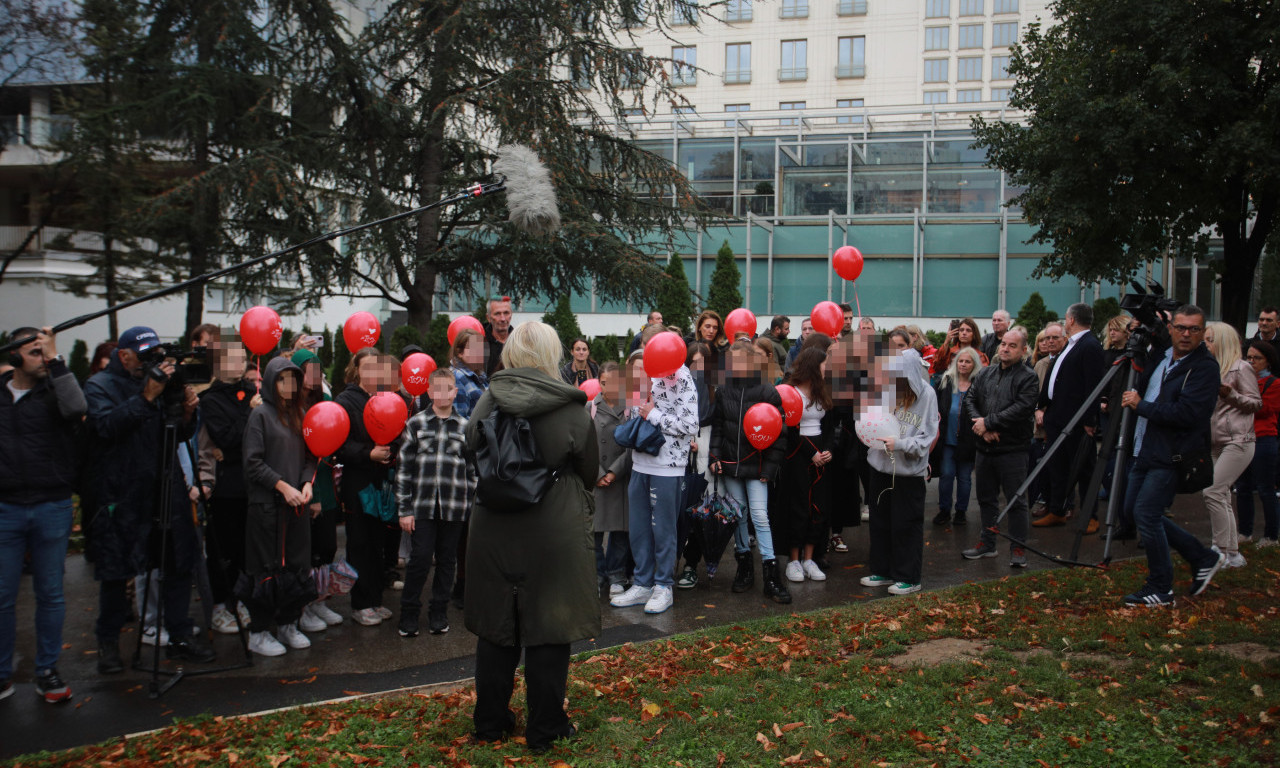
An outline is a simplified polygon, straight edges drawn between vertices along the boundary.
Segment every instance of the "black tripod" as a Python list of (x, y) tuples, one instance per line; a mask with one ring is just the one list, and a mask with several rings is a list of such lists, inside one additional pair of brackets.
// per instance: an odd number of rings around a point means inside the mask
[[(210, 674), (245, 668), (252, 665), (252, 658), (248, 650), (245, 629), (236, 617), (245, 658), (240, 663), (188, 672), (181, 664), (174, 670), (162, 669), (160, 657), (165, 608), (164, 589), (168, 575), (170, 549), (174, 546), (172, 533), (173, 521), (174, 463), (180, 441), (178, 436), (181, 419), (181, 407), (166, 403), (166, 416), (161, 444), (160, 473), (157, 491), (157, 531), (153, 534), (158, 542), (157, 594), (155, 626), (156, 635), (150, 667), (144, 666), (142, 659), (143, 641), (153, 585), (150, 567), (147, 572), (143, 596), (142, 608), (139, 612), (139, 640), (133, 655), (132, 663), (133, 669), (151, 673), (148, 694), (149, 698), (157, 699), (185, 677)], [(161, 684), (161, 675), (167, 676), (168, 680)]]
[[(989, 530), (1027, 550), (1058, 564), (1105, 569), (1112, 559), (1111, 550), (1119, 509), (1122, 502), (1127, 477), (1126, 468), (1132, 449), (1130, 442), (1133, 433), (1130, 428), (1134, 415), (1134, 408), (1120, 408), (1119, 419), (1113, 409), (1101, 440), (1102, 444), (1088, 486), (1083, 492), (1079, 521), (1070, 558), (1065, 558), (1039, 550), (1000, 531), (1000, 524), (1018, 498), (1026, 496), (1027, 490), (1047, 465), (1051, 456), (1063, 446), (1100, 396), (1107, 391), (1115, 377), (1124, 371), (1126, 376), (1124, 391), (1135, 389), (1138, 377), (1142, 370), (1138, 355), (1145, 352), (1146, 347), (1139, 335), (1134, 334), (1123, 351), (1051, 445), (1035, 467), (1015, 492)], [(1108, 465), (1114, 455), (1114, 466), (1105, 519), (1105, 543), (1101, 561), (1096, 564), (1078, 560), (1081, 542), (1098, 500), (1098, 493)], [(1080, 444), (1068, 481), (1078, 474), (1083, 451), (1091, 449), (1087, 444)], [(1112, 403), (1111, 408), (1119, 408), (1119, 403)]]

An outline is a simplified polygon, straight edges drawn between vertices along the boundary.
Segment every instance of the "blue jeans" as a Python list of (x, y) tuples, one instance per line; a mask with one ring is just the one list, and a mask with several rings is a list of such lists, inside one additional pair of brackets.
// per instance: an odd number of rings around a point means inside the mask
[[(626, 580), (627, 561), (631, 553), (628, 531), (594, 532), (597, 575), (598, 582), (601, 586), (617, 584), (622, 585)], [(607, 547), (604, 539), (608, 537)]]
[(1140, 458), (1135, 458), (1129, 473), (1129, 482), (1125, 498), (1143, 542), (1149, 570), (1147, 585), (1164, 595), (1172, 589), (1173, 572), (1170, 548), (1176, 550), (1194, 569), (1216, 555), (1192, 535), (1165, 517), (1164, 510), (1172, 504), (1176, 489), (1176, 477), (1173, 468), (1157, 467)]
[(669, 477), (653, 475), (633, 470), (628, 486), (629, 520), (629, 537), (635, 565), (633, 585), (649, 588), (656, 585), (671, 587), (674, 581), (674, 571), (677, 555), (677, 520), (684, 493), (684, 476)]
[(16, 637), (16, 604), (26, 552), (30, 552), (36, 605), (35, 622), (37, 640), (36, 671), (40, 672), (55, 667), (60, 656), (63, 626), (66, 609), (63, 587), (64, 566), (73, 516), (72, 501), (68, 499), (29, 505), (0, 503), (0, 681), (9, 679), (13, 672), (13, 659)]
[(972, 485), (973, 460), (957, 461), (955, 457), (956, 446), (946, 445), (943, 448), (939, 480), (939, 511), (950, 513), (952, 506), (952, 496), (953, 484), (955, 489), (954, 510), (964, 514), (968, 508)]
[(1260, 499), (1264, 517), (1264, 536), (1273, 539), (1280, 536), (1280, 516), (1277, 512), (1277, 501), (1275, 495), (1275, 478), (1278, 447), (1278, 438), (1274, 436), (1256, 437), (1254, 456), (1250, 465), (1236, 482), (1238, 511), (1238, 535), (1243, 536), (1252, 536), (1254, 526), (1254, 516), (1253, 495), (1256, 490)]
[[(775, 560), (773, 544), (768, 514), (768, 485), (758, 478), (738, 478), (723, 476), (721, 480), (727, 493), (749, 509), (750, 522), (755, 526), (757, 543), (762, 561)], [(742, 553), (750, 551), (748, 516), (740, 516), (735, 535), (735, 552)]]

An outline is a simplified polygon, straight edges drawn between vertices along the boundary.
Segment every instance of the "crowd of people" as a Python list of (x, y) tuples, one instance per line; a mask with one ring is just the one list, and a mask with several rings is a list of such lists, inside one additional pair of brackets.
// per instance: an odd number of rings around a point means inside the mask
[[(1256, 338), (1246, 340), (1193, 305), (1179, 307), (1158, 330), (1123, 315), (1095, 330), (1091, 306), (1075, 303), (1034, 337), (998, 309), (985, 336), (973, 318), (957, 318), (936, 349), (916, 325), (881, 331), (846, 304), (842, 331), (827, 336), (805, 318), (793, 343), (790, 317), (774, 316), (766, 332), (728, 335), (717, 312), (702, 311), (687, 336), (685, 365), (654, 379), (645, 372), (646, 345), (670, 328), (653, 312), (622, 362), (596, 362), (585, 339), (559, 339), (549, 326), (532, 322), (513, 327), (509, 299), (491, 300), (483, 331), (461, 329), (420, 397), (402, 389), (398, 359), (373, 347), (357, 350), (344, 372), (345, 389), (331, 392), (310, 336), (258, 367), (233, 335), (206, 324), (189, 334), (190, 345), (209, 349), (212, 382), (183, 386), (153, 329), (134, 326), (94, 352), (94, 375), (81, 387), (61, 360), (51, 329), (18, 328), (12, 335), (37, 337), (11, 354), (0, 406), (0, 699), (12, 694), (15, 607), (24, 561), (33, 576), (36, 604), (36, 690), (49, 703), (71, 698), (57, 670), (65, 605), (62, 576), (76, 493), (98, 588), (98, 670), (121, 673), (120, 633), (141, 616), (143, 642), (163, 647), (167, 658), (206, 663), (217, 658), (207, 635), (190, 616), (193, 584), (208, 590), (207, 627), (217, 633), (247, 633), (250, 651), (267, 658), (310, 646), (309, 636), (348, 619), (369, 628), (393, 620), (404, 639), (420, 635), (427, 582), (425, 630), (448, 633), (451, 603), (477, 637), (475, 737), (494, 741), (512, 732), (513, 673), (524, 651), (529, 701), (527, 742), (537, 750), (574, 733), (562, 707), (571, 641), (599, 635), (602, 605), (659, 614), (717, 569), (705, 540), (682, 529), (681, 514), (716, 495), (736, 503), (731, 592), (759, 589), (768, 600), (788, 605), (791, 585), (826, 580), (832, 554), (849, 551), (844, 529), (868, 524), (866, 587), (904, 596), (921, 589), (927, 482), (939, 480), (934, 526), (967, 526), (971, 495), (976, 495), (981, 524), (966, 559), (997, 557), (1003, 520), (1011, 567), (1026, 567), (1029, 528), (1062, 526), (1087, 512), (1090, 534), (1107, 507), (1086, 496), (1097, 459), (1108, 476), (1127, 464), (1120, 482), (1102, 484), (1103, 500), (1120, 489), (1115, 537), (1141, 539), (1150, 568), (1147, 582), (1123, 599), (1132, 606), (1173, 603), (1172, 547), (1191, 565), (1191, 594), (1201, 594), (1219, 568), (1245, 566), (1241, 546), (1254, 535), (1253, 494), (1259, 496), (1265, 522), (1256, 546), (1274, 546), (1280, 533), (1275, 486), (1277, 456), (1276, 309), (1263, 309)], [(491, 511), (476, 499), (479, 423), (496, 410), (526, 419), (555, 482), (528, 514)], [(1202, 491), (1213, 539), (1207, 546), (1164, 515), (1192, 456), (1212, 461), (1213, 479)], [(330, 400), (347, 412), (350, 433), (332, 456), (313, 456), (302, 433), (307, 412)], [(800, 394), (799, 418), (765, 447), (744, 432), (744, 413), (761, 405), (784, 416), (783, 383)], [(400, 394), (410, 415), (399, 438), (380, 444), (365, 426), (365, 404), (384, 391)], [(1151, 337), (1152, 347), (1135, 388), (1119, 375), (1099, 396), (1095, 392), (1136, 331)], [(313, 583), (336, 567), (347, 567), (354, 580), (346, 612)], [(1128, 425), (1133, 452), (1120, 464), (1098, 441)], [(617, 428), (639, 421), (657, 445), (619, 444)], [(292, 598), (265, 599), (255, 587), (269, 578), (298, 585)], [(873, 411), (891, 417), (890, 432), (860, 438), (860, 428)], [(1015, 492), (1040, 464), (1043, 468), (1026, 495)]]

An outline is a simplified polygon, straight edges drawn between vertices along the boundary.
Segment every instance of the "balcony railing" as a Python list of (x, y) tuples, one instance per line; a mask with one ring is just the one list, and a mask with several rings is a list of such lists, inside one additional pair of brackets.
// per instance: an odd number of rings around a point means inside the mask
[(862, 64), (843, 64), (835, 66), (835, 75), (837, 79), (864, 78), (866, 67)]
[(802, 81), (807, 80), (808, 72), (807, 67), (792, 67), (790, 68), (780, 68), (778, 71), (778, 81)]
[(779, 12), (779, 17), (783, 19), (796, 19), (807, 18), (809, 15), (809, 8), (807, 0), (804, 2), (788, 2), (784, 0)]
[(724, 73), (724, 84), (747, 84), (751, 82), (751, 70), (729, 70)]
[(841, 16), (867, 15), (867, 0), (838, 0), (837, 5), (837, 14)]

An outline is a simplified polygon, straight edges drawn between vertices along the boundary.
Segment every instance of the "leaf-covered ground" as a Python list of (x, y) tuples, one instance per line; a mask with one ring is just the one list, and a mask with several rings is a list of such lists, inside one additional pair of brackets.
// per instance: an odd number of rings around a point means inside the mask
[[(1250, 551), (1248, 568), (1222, 572), (1201, 598), (1180, 597), (1176, 609), (1125, 609), (1119, 598), (1139, 585), (1145, 572), (1142, 561), (1127, 562), (1105, 573), (1091, 570), (1044, 571), (941, 591), (723, 627), (639, 646), (626, 646), (577, 659), (570, 672), (569, 706), (580, 736), (537, 758), (519, 740), (479, 746), (468, 741), (474, 693), (399, 695), (289, 711), (258, 718), (199, 718), (135, 740), (11, 760), (11, 766), (329, 766), (493, 766), (994, 765), (1278, 765), (1280, 758), (1275, 742), (1280, 714), (1280, 548)], [(513, 702), (523, 721), (521, 688)]]

